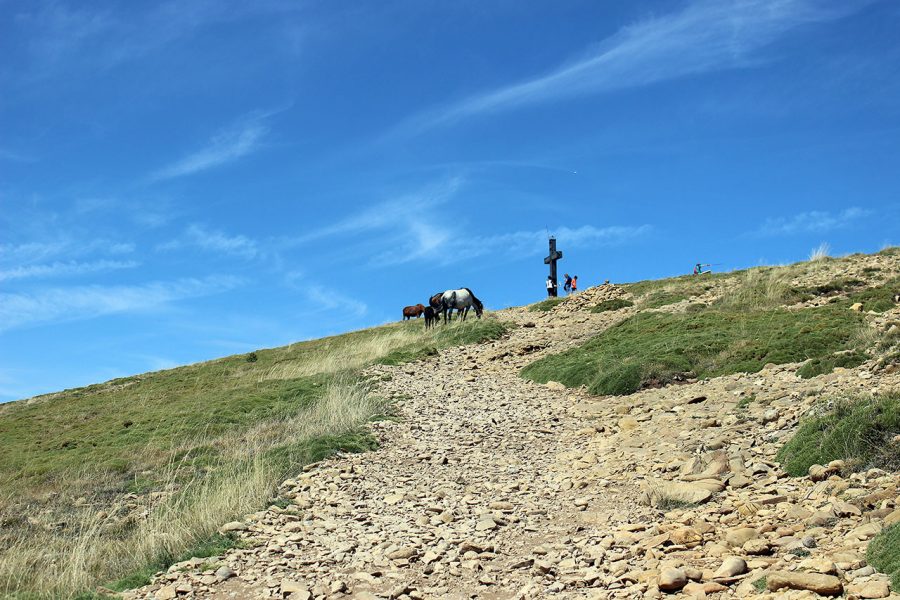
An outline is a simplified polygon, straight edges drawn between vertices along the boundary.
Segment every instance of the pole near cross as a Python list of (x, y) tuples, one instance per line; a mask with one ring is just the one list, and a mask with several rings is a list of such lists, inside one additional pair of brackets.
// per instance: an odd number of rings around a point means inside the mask
[(549, 255), (544, 259), (544, 263), (550, 265), (550, 276), (553, 283), (552, 296), (557, 296), (557, 286), (558, 282), (557, 273), (557, 261), (563, 258), (563, 254), (562, 251), (557, 251), (556, 246), (556, 241), (555, 237), (551, 236), (549, 238)]

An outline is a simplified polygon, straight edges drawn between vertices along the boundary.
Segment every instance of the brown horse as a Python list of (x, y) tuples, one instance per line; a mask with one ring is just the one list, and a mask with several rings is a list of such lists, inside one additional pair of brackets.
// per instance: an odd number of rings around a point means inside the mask
[(405, 307), (402, 312), (404, 321), (413, 317), (418, 318), (422, 315), (426, 308), (421, 304), (417, 304), (417, 305)]

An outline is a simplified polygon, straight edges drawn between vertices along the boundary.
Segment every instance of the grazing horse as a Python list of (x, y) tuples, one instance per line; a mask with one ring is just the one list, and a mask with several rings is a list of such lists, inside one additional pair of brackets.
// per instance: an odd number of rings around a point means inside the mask
[(434, 311), (436, 316), (442, 314), (444, 310), (443, 305), (441, 300), (444, 292), (439, 292), (430, 297), (429, 301), (429, 305)]
[(424, 309), (425, 324), (425, 328), (428, 329), (434, 326), (438, 321), (439, 317), (437, 312), (430, 306), (429, 306)]
[(404, 321), (413, 317), (418, 318), (422, 315), (426, 308), (421, 304), (417, 304), (417, 305), (405, 307), (402, 312)]
[(481, 318), (483, 311), (483, 304), (468, 287), (455, 290), (449, 290), (444, 292), (441, 297), (441, 303), (445, 324), (448, 320), (448, 314), (452, 314), (452, 310), (456, 309), (462, 320), (464, 321), (470, 308), (474, 308), (477, 317)]

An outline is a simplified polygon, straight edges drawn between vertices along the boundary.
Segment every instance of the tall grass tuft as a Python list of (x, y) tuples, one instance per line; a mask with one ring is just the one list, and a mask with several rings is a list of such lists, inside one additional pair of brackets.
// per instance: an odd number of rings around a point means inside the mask
[(830, 256), (830, 252), (831, 250), (829, 244), (822, 242), (820, 245), (811, 250), (809, 257), (809, 262), (815, 262), (827, 260)]
[(760, 310), (780, 306), (795, 300), (797, 294), (791, 283), (791, 275), (790, 270), (783, 268), (760, 267), (747, 270), (741, 275), (736, 284), (723, 293), (718, 302), (720, 306), (727, 309), (751, 311)]

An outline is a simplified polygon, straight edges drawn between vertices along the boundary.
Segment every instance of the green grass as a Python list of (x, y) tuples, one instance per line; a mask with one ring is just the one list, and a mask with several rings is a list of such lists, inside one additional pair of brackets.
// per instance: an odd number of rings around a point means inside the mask
[(645, 298), (641, 304), (643, 308), (658, 308), (677, 303), (692, 298), (694, 294), (683, 291), (675, 291), (661, 290), (650, 294)]
[(873, 466), (896, 470), (900, 465), (900, 449), (890, 441), (900, 433), (900, 394), (894, 393), (871, 398), (845, 399), (837, 402), (833, 408), (823, 415), (811, 418), (802, 423), (795, 435), (778, 451), (777, 458), (783, 469), (792, 476), (805, 476), (812, 464), (824, 464), (839, 459), (847, 461), (848, 466), (862, 469)]
[[(507, 332), (507, 325), (488, 316), (426, 330), (419, 322), (399, 323), (107, 382), (0, 407), (0, 508), (5, 518), (0, 533), (0, 595), (63, 598), (129, 571), (158, 568), (215, 531), (221, 522), (263, 507), (277, 484), (304, 464), (317, 461), (337, 452), (358, 452), (373, 448), (376, 442), (362, 426), (366, 420), (384, 416), (386, 401), (370, 396), (360, 370), (375, 363), (400, 364), (437, 353), (449, 347), (495, 339)], [(158, 491), (166, 491), (166, 501), (153, 503), (154, 511), (166, 510), (165, 517), (137, 521), (123, 513), (127, 493), (139, 493), (139, 504)], [(49, 523), (67, 523), (50, 531), (27, 520), (32, 514)], [(116, 517), (112, 523), (99, 523), (95, 517), (102, 508)], [(41, 565), (49, 561), (67, 565), (49, 575)], [(147, 565), (136, 565), (131, 556), (145, 556)], [(166, 530), (163, 536), (148, 526), (151, 521)], [(73, 500), (85, 497), (87, 508), (79, 508)], [(121, 548), (129, 544), (141, 545), (140, 552)], [(162, 548), (152, 547), (158, 537)]]
[(898, 306), (893, 300), (893, 295), (900, 291), (900, 277), (895, 277), (882, 285), (865, 289), (849, 295), (849, 301), (862, 303), (863, 310), (881, 313)]
[(735, 408), (738, 410), (743, 410), (749, 407), (752, 403), (756, 401), (756, 397), (754, 393), (753, 395), (743, 397), (736, 405)]
[(150, 584), (153, 575), (157, 572), (164, 570), (173, 564), (195, 558), (205, 558), (222, 555), (228, 550), (239, 546), (239, 541), (236, 536), (218, 533), (197, 542), (197, 544), (176, 555), (166, 553), (162, 554), (153, 562), (140, 569), (105, 586), (114, 591), (119, 592)]
[(894, 525), (883, 530), (871, 540), (867, 548), (866, 557), (868, 564), (880, 572), (887, 574), (891, 577), (892, 586), (894, 590), (900, 589), (900, 526)]
[(753, 581), (752, 584), (755, 590), (761, 593), (766, 590), (767, 582), (767, 578), (764, 576), (760, 578)]
[(664, 384), (685, 376), (710, 377), (740, 372), (757, 372), (767, 363), (797, 362), (828, 355), (846, 348), (860, 327), (861, 317), (838, 307), (827, 306), (793, 311), (778, 309), (765, 311), (711, 310), (679, 314), (641, 313), (601, 333), (579, 347), (537, 360), (523, 369), (523, 377), (544, 383), (550, 380), (559, 381), (570, 387), (585, 385), (592, 394), (630, 394), (650, 384)]
[(417, 341), (393, 350), (377, 361), (382, 364), (391, 365), (403, 364), (438, 354), (440, 348), (479, 343), (500, 338), (508, 331), (508, 326), (501, 321), (493, 319), (474, 319), (459, 323), (452, 323), (449, 327), (438, 326), (434, 345)]
[(533, 304), (528, 307), (528, 312), (547, 312), (551, 310), (566, 299), (563, 297), (553, 297)]
[(803, 296), (825, 296), (843, 292), (864, 286), (865, 282), (858, 279), (839, 278), (823, 284), (796, 288), (796, 291)]
[(616, 298), (602, 301), (590, 309), (590, 312), (594, 313), (598, 313), (610, 311), (621, 310), (619, 309), (630, 307), (634, 305), (632, 301), (622, 298)]
[(864, 353), (858, 350), (840, 353), (829, 356), (816, 358), (809, 361), (797, 370), (797, 374), (802, 378), (806, 379), (814, 377), (818, 375), (830, 373), (837, 367), (849, 368), (853, 368), (865, 362), (868, 358)]
[(736, 271), (727, 273), (712, 273), (701, 275), (686, 275), (663, 279), (649, 280), (626, 284), (622, 286), (636, 297), (642, 297), (655, 292), (667, 290), (673, 292), (690, 293), (690, 295), (698, 295), (715, 287), (717, 283), (724, 281), (739, 275), (743, 271)]

